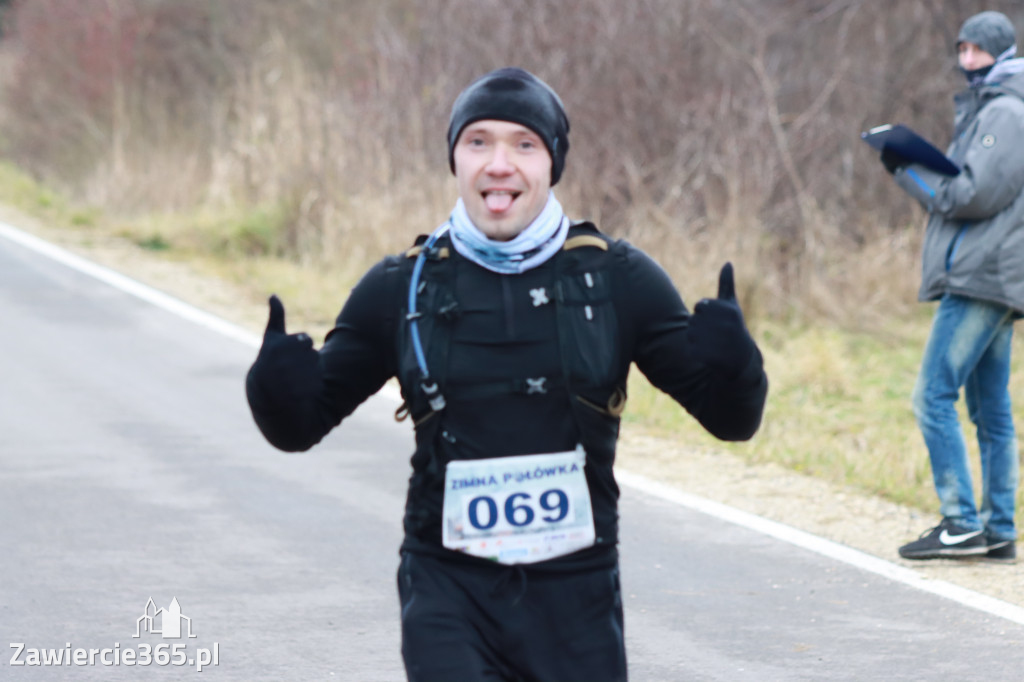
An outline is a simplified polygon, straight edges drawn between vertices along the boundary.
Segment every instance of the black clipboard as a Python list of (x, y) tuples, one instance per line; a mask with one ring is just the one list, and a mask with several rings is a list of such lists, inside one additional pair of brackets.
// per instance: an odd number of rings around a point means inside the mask
[(908, 127), (901, 124), (893, 125), (886, 124), (861, 133), (861, 138), (872, 147), (880, 151), (888, 149), (898, 154), (911, 162), (921, 164), (936, 172), (951, 176), (959, 175), (961, 169), (940, 150)]

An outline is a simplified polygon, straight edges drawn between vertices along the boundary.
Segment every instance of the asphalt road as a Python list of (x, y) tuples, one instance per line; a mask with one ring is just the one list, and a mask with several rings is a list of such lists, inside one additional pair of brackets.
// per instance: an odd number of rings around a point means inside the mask
[[(412, 436), (407, 425), (393, 422), (394, 402), (384, 394), (371, 400), (309, 454), (285, 455), (267, 445), (250, 420), (242, 380), (256, 352), (250, 344), (168, 311), (0, 237), (0, 642), (8, 653), (0, 662), (0, 680), (220, 679), (402, 681), (394, 575)], [(622, 567), (628, 651), (632, 680), (1021, 680), (1024, 672), (1024, 626), (625, 486), (622, 501)], [(148, 630), (146, 616), (176, 600), (194, 638), (171, 639)], [(79, 648), (85, 664), (43, 665), (46, 656), (73, 657)]]

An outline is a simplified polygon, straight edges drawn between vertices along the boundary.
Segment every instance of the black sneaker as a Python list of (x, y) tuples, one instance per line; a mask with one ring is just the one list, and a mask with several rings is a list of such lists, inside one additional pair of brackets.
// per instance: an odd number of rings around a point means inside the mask
[(1016, 558), (1015, 540), (1005, 539), (1001, 540), (999, 539), (987, 538), (985, 559), (994, 561), (1005, 562), (1014, 562)]
[(948, 518), (944, 518), (938, 526), (922, 533), (918, 540), (907, 544), (899, 548), (899, 555), (906, 559), (921, 560), (939, 558), (957, 558), (984, 555), (990, 550), (981, 530), (969, 531), (958, 526)]

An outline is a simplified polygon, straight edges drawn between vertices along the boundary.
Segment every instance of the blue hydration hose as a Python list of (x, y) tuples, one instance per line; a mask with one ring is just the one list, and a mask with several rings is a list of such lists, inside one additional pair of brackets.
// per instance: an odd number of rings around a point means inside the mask
[(416, 305), (419, 283), (427, 252), (431, 249), (438, 239), (448, 231), (449, 224), (445, 223), (434, 231), (425, 242), (417, 256), (412, 273), (408, 295), (408, 310), (407, 319), (410, 325), (410, 334), (417, 363), (421, 373), (421, 387), (428, 399), (431, 408), (436, 411), (444, 409), (446, 402), (436, 383), (431, 381), (418, 329), (418, 319), (421, 315), (416, 309)]

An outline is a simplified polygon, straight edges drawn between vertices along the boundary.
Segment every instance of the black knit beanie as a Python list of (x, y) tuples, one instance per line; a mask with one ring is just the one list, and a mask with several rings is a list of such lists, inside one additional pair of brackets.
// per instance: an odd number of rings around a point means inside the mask
[(498, 120), (518, 123), (537, 133), (544, 143), (552, 159), (551, 186), (555, 185), (561, 176), (569, 147), (568, 134), (570, 125), (561, 99), (546, 83), (527, 71), (517, 67), (507, 67), (490, 72), (470, 84), (454, 102), (447, 134), (450, 168), (455, 173), (454, 152), (455, 144), (463, 129), (472, 122), (483, 120)]
[(986, 52), (996, 58), (1016, 43), (1014, 26), (1005, 14), (995, 11), (986, 11), (972, 16), (965, 21), (960, 30), (957, 41), (957, 45), (963, 42), (969, 42), (977, 45)]

